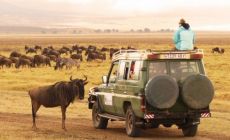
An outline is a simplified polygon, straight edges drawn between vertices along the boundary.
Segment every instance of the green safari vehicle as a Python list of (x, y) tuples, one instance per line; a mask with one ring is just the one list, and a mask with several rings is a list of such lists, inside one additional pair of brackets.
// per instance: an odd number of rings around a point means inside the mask
[(108, 124), (108, 120), (115, 121), (125, 121), (127, 135), (134, 137), (140, 135), (140, 128), (158, 128), (160, 124), (167, 128), (175, 125), (182, 130), (184, 136), (191, 137), (196, 135), (200, 122), (200, 118), (206, 118), (211, 117), (209, 106), (214, 96), (214, 88), (211, 82), (206, 75), (202, 59), (204, 55), (201, 49), (189, 51), (163, 51), (127, 50), (120, 50), (113, 55), (111, 67), (107, 75), (102, 77), (102, 84), (96, 87), (92, 87), (89, 92), (88, 105), (89, 109), (92, 109), (92, 119), (94, 127), (98, 129), (106, 129)]

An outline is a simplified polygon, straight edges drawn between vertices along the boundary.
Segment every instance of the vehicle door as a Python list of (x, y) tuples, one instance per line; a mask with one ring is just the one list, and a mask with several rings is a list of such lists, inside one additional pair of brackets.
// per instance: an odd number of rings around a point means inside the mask
[(102, 101), (103, 109), (106, 113), (107, 112), (111, 114), (114, 114), (115, 113), (115, 109), (114, 96), (116, 91), (115, 87), (116, 87), (117, 76), (118, 62), (113, 62), (111, 66), (110, 70), (107, 77), (107, 83), (103, 90), (102, 95)]

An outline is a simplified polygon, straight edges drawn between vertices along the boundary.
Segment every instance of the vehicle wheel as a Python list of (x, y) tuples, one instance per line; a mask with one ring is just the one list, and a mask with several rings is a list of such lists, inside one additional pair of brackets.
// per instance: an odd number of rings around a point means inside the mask
[(134, 137), (138, 136), (138, 129), (136, 125), (136, 117), (133, 111), (131, 106), (129, 106), (126, 112), (126, 132), (128, 136)]
[(153, 123), (151, 124), (151, 128), (159, 128), (159, 125), (161, 124)]
[(95, 102), (93, 105), (92, 114), (92, 118), (94, 127), (98, 129), (106, 129), (108, 124), (108, 119), (106, 118), (100, 117), (98, 114), (100, 113), (100, 109), (98, 103), (99, 102)]
[(198, 127), (198, 125), (190, 125), (192, 126), (184, 127), (182, 129), (183, 135), (186, 137), (192, 137), (196, 135)]
[(163, 124), (164, 127), (170, 128), (172, 125), (173, 124)]

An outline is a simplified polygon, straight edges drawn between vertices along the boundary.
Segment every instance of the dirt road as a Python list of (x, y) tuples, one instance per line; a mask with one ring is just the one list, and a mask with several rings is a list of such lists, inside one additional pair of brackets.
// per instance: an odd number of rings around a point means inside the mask
[[(121, 139), (119, 140), (128, 139), (133, 139), (126, 136), (124, 126), (124, 122), (110, 122), (107, 130), (97, 130), (92, 127), (92, 123), (90, 119), (82, 118), (77, 118), (75, 119), (71, 118), (67, 119), (66, 124), (68, 130), (66, 132), (61, 129), (61, 118), (57, 117), (45, 116), (38, 116), (37, 125), (39, 129), (35, 131), (31, 128), (32, 124), (31, 114), (0, 113), (0, 139), (23, 139), (27, 138), (29, 139), (33, 138), (38, 139), (93, 139)], [(154, 129), (142, 130), (141, 135), (138, 139), (185, 139), (182, 135), (181, 131), (174, 127), (169, 129), (161, 127), (158, 129)], [(197, 137), (191, 138), (185, 138), (188, 139), (196, 140), (223, 139), (230, 139), (230, 137), (221, 134), (208, 132), (200, 130)]]
[[(69, 106), (67, 110), (67, 118), (66, 122), (67, 132), (63, 131), (61, 128), (61, 115), (60, 108), (56, 108), (48, 109), (43, 107), (42, 106), (38, 112), (37, 122), (38, 130), (34, 131), (32, 127), (31, 107), (30, 100), (26, 92), (6, 91), (0, 91), (1, 95), (0, 102), (0, 140), (13, 139), (81, 139), (106, 139), (110, 140), (117, 139), (121, 140), (126, 139), (134, 139), (127, 137), (125, 131), (125, 127), (124, 122), (109, 122), (108, 129), (104, 130), (98, 130), (93, 128), (91, 118), (91, 110), (87, 109), (87, 101), (77, 101)], [(230, 122), (229, 116), (230, 116), (229, 110), (230, 104), (226, 101), (214, 101), (212, 104), (212, 118), (205, 119), (201, 119), (201, 123), (199, 127), (198, 135), (193, 138), (187, 138), (183, 137), (182, 132), (175, 127), (169, 128), (160, 127), (159, 129), (153, 129), (141, 130), (141, 134), (139, 138), (135, 139), (180, 139), (205, 140), (216, 139), (221, 140), (223, 139), (230, 140), (230, 130), (229, 126)]]

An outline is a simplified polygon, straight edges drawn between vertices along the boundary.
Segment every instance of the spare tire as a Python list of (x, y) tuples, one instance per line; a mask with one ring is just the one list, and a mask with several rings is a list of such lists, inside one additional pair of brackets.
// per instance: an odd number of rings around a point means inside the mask
[(159, 75), (148, 81), (148, 82), (145, 88), (145, 93), (147, 102), (154, 107), (160, 109), (166, 109), (172, 107), (176, 102), (179, 95), (179, 89), (176, 81), (171, 77), (167, 75)]
[(214, 88), (211, 82), (206, 76), (199, 74), (195, 75), (191, 75), (186, 78), (182, 83), (182, 88), (181, 95), (184, 102), (186, 104), (191, 108), (194, 109), (201, 109), (207, 107), (211, 102), (214, 96)]

